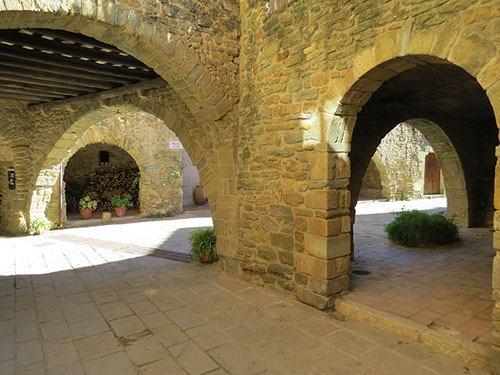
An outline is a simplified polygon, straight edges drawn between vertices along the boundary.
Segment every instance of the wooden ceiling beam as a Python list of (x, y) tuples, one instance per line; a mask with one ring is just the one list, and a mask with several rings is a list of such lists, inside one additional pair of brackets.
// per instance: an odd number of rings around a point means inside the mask
[(0, 93), (0, 98), (15, 101), (19, 100), (22, 101), (26, 101), (32, 103), (37, 103), (50, 101), (50, 99), (48, 98), (41, 98), (37, 96), (26, 95), (22, 94), (4, 93)]
[(138, 69), (145, 69), (150, 70), (149, 68), (132, 57), (116, 56), (112, 56), (110, 53), (100, 52), (90, 49), (77, 48), (72, 45), (64, 45), (56, 41), (50, 41), (42, 38), (37, 35), (31, 36), (21, 34), (16, 32), (2, 31), (0, 34), (0, 41), (9, 44), (13, 44), (26, 47), (33, 48), (40, 51), (46, 51), (63, 55), (70, 55), (77, 58), (81, 58), (96, 61), (103, 61), (112, 64), (119, 64)]
[(111, 76), (133, 80), (139, 80), (152, 79), (157, 75), (153, 72), (146, 72), (138, 70), (129, 70), (125, 68), (115, 67), (110, 67), (91, 62), (87, 62), (58, 55), (49, 55), (33, 50), (27, 50), (18, 46), (11, 46), (0, 44), (0, 56), (13, 58), (32, 63), (42, 63), (56, 67), (72, 69), (91, 73), (104, 74)]
[[(129, 84), (131, 80), (109, 76), (108, 75), (83, 72), (76, 70), (77, 71), (70, 69), (53, 67), (49, 65), (39, 63), (35, 66), (37, 71), (67, 76), (88, 79), (95, 80), (99, 80), (123, 84)], [(5, 66), (24, 69), (33, 69), (33, 64), (28, 63), (13, 59), (4, 57), (0, 61), (0, 66)]]
[(42, 92), (57, 94), (65, 96), (71, 96), (73, 97), (81, 95), (83, 92), (79, 91), (67, 89), (55, 87), (42, 86), (34, 84), (21, 83), (19, 82), (5, 81), (0, 79), (0, 87), (4, 87), (24, 89), (37, 91)]
[(22, 88), (24, 89), (5, 87), (0, 85), (0, 92), (7, 93), (26, 94), (40, 97), (45, 98), (60, 99), (64, 99), (65, 97), (66, 96), (50, 93), (46, 93), (33, 90), (29, 90)]
[(9, 74), (28, 78), (32, 78), (40, 80), (56, 82), (68, 83), (77, 86), (87, 87), (105, 90), (113, 88), (115, 85), (101, 81), (95, 80), (90, 80), (77, 77), (63, 76), (55, 74), (51, 74), (28, 69), (15, 68), (7, 66), (2, 65), (2, 62), (0, 60), (0, 74)]
[(66, 83), (55, 82), (48, 80), (43, 80), (35, 79), (27, 77), (10, 74), (0, 73), (0, 81), (8, 81), (20, 83), (34, 84), (35, 85), (60, 88), (69, 89), (82, 92), (93, 92), (98, 91), (92, 88), (81, 86), (74, 85)]

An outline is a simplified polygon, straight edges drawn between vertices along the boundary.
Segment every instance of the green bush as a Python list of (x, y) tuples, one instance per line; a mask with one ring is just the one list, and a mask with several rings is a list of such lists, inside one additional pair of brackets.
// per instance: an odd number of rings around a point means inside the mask
[(217, 259), (216, 244), (216, 235), (214, 229), (200, 229), (191, 233), (189, 239), (191, 246), (191, 255), (196, 259), (204, 259), (203, 255), (206, 254), (206, 259), (212, 261)]
[(398, 213), (396, 219), (385, 227), (389, 240), (395, 243), (405, 246), (419, 246), (433, 244), (449, 244), (459, 239), (458, 230), (452, 219), (447, 218), (443, 213), (430, 214), (415, 210)]

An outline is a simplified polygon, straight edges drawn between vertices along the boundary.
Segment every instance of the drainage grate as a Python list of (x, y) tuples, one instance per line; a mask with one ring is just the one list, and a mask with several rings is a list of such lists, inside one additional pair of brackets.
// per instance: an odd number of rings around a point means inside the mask
[(356, 275), (363, 275), (361, 276), (369, 275), (372, 273), (366, 270), (353, 270), (352, 273)]

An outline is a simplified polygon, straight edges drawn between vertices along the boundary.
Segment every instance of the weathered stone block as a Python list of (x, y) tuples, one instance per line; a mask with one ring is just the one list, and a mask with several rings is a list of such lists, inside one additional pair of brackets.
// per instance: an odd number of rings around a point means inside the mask
[(333, 301), (330, 297), (326, 297), (315, 293), (302, 287), (298, 286), (296, 290), (296, 298), (300, 301), (304, 303), (315, 307), (321, 310), (329, 309), (333, 307)]
[(272, 245), (287, 251), (292, 251), (293, 249), (294, 240), (292, 236), (290, 235), (279, 233), (270, 233), (269, 238), (270, 236), (270, 241)]
[(295, 254), (295, 264), (299, 272), (314, 276), (321, 279), (333, 279), (347, 274), (349, 267), (349, 255), (344, 256), (328, 260), (322, 259), (304, 253)]
[(304, 242), (305, 251), (309, 254), (321, 259), (331, 259), (340, 257), (350, 253), (351, 240), (349, 234), (341, 234), (337, 236), (331, 237), (319, 236), (308, 233), (305, 233)]

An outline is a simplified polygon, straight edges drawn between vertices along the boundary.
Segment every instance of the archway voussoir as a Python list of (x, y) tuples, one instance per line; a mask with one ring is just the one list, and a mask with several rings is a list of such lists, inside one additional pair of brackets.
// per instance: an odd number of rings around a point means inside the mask
[(496, 57), (492, 58), (490, 62), (488, 62), (482, 71), (477, 75), (477, 79), (480, 85), (486, 90), (492, 85), (500, 80), (500, 56), (498, 51)]
[(377, 37), (373, 49), (374, 67), (384, 62), (392, 59), (398, 56), (397, 45), (398, 35), (398, 31), (394, 30), (385, 32)]
[(464, 34), (460, 35), (458, 40), (451, 50), (448, 60), (454, 64), (459, 66), (475, 77), (493, 57), (495, 55), (496, 51), (495, 45), (491, 42), (482, 38), (476, 34), (472, 33), (473, 34)]

